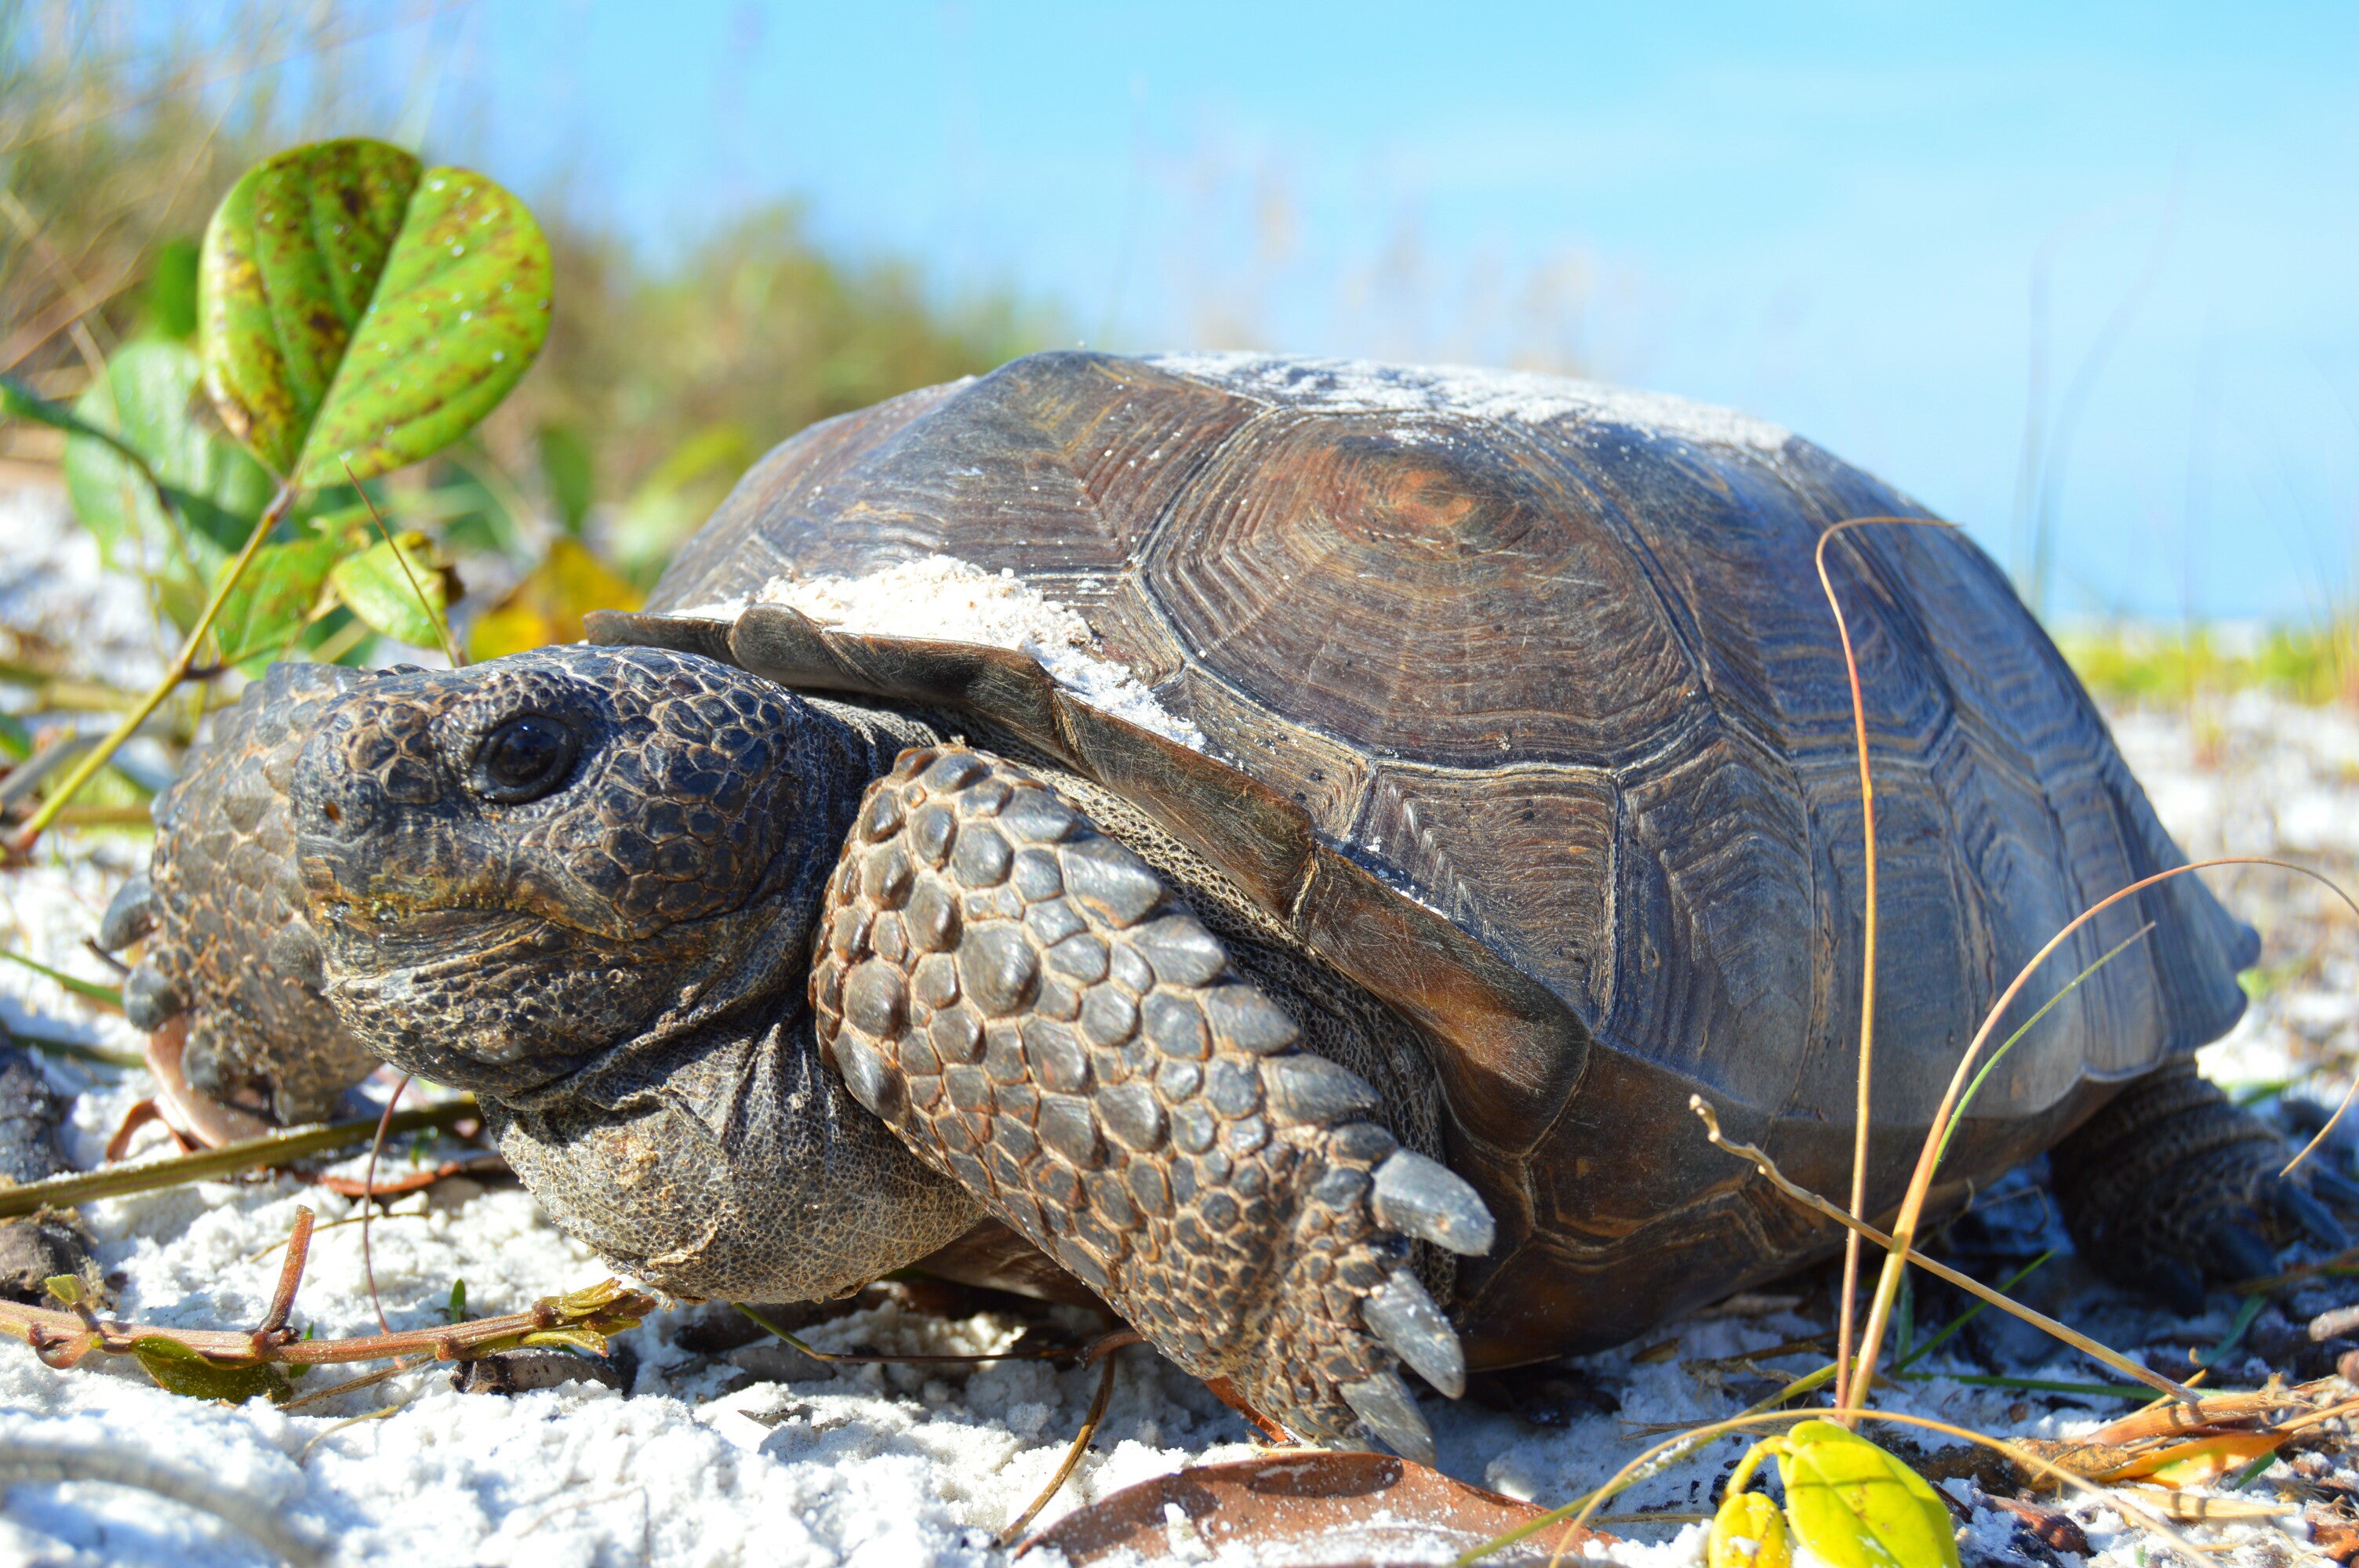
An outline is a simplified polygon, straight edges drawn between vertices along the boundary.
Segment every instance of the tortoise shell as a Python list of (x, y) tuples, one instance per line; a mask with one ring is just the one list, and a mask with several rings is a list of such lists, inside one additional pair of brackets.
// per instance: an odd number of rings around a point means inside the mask
[[(1789, 1268), (1834, 1238), (1705, 1141), (1688, 1100), (1706, 1094), (1733, 1136), (1763, 1144), (1795, 1179), (1826, 1193), (1848, 1187), (1864, 926), (1859, 784), (1845, 665), (1812, 560), (1820, 534), (1843, 518), (1931, 514), (1805, 440), (1728, 412), (1556, 379), (1226, 355), (1135, 359), (1053, 351), (813, 427), (769, 453), (674, 561), (640, 617), (605, 618), (595, 637), (701, 647), (794, 685), (978, 712), (1124, 795), (1205, 856), (1266, 912), (1419, 1029), (1442, 1098), (1447, 1156), (1500, 1219), (1501, 1245), (1461, 1281), (1455, 1314), (1475, 1365), (1614, 1343), (1684, 1307)], [(2081, 685), (1990, 559), (1954, 529), (1848, 529), (1827, 551), (1857, 649), (1878, 803), (1881, 942), (1870, 1193), (1895, 1201), (1962, 1046), (2020, 965), (2074, 914), (2133, 880), (2181, 861)], [(2125, 1080), (2220, 1034), (2238, 1017), (2252, 935), (2187, 877), (2119, 904), (2062, 947), (2033, 991), (2047, 992), (2151, 921), (2153, 929), (2063, 1000), (1991, 1075), (1943, 1170), (1954, 1192), (2053, 1143)], [(826, 631), (781, 608), (755, 608), (734, 626), (656, 620), (792, 577), (859, 576), (935, 553), (1015, 575), (1084, 615), (1105, 648), (1205, 737), (1200, 752), (1088, 708), (1015, 653)]]

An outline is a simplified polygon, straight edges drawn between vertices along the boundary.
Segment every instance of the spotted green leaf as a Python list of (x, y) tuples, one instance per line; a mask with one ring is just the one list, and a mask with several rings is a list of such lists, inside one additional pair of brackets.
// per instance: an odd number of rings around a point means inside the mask
[(160, 1336), (147, 1336), (135, 1341), (131, 1353), (156, 1383), (169, 1391), (190, 1397), (241, 1403), (259, 1393), (279, 1403), (289, 1398), (293, 1388), (285, 1375), (269, 1364), (224, 1364), (212, 1362), (185, 1345)]
[(251, 169), (224, 199), (207, 231), (199, 281), (200, 333), (208, 388), (224, 423), (276, 470), (310, 487), (371, 478), (429, 456), (462, 434), (503, 398), (541, 349), (549, 321), (550, 269), (546, 240), (523, 203), (484, 176), (451, 168), (422, 168), (411, 155), (382, 143), (352, 138), (294, 148)]
[(1949, 1511), (1928, 1482), (1897, 1459), (1871, 1442), (1833, 1423), (1816, 1420), (1800, 1422), (1788, 1433), (1778, 1457), (1788, 1519), (1799, 1542), (1833, 1568), (1958, 1568), (1960, 1560)]
[(455, 594), (456, 574), (423, 534), (409, 530), (337, 562), (327, 576), (333, 594), (364, 624), (402, 643), (427, 649), (440, 646), (440, 634), (437, 623)]

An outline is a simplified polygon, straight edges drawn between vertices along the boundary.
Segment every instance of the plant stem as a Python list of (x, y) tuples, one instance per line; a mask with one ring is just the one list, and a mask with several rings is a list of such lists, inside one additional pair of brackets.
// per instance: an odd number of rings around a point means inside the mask
[(470, 1358), (518, 1345), (577, 1343), (585, 1336), (602, 1341), (605, 1336), (634, 1327), (658, 1306), (654, 1299), (609, 1280), (591, 1289), (540, 1300), (526, 1312), (353, 1339), (294, 1339), (277, 1343), (255, 1331), (174, 1329), (109, 1320), (86, 1320), (73, 1314), (0, 1301), (0, 1332), (26, 1341), (52, 1367), (68, 1368), (91, 1352), (132, 1353), (139, 1340), (160, 1337), (186, 1346), (219, 1366), (242, 1366), (269, 1363), (303, 1366), (387, 1359), (421, 1352), (443, 1360)]
[(243, 547), (219, 579), (201, 615), (163, 678), (67, 776), (7, 848), (12, 856), (25, 856), (73, 797), (179, 686), (192, 666), (223, 604), (263, 543), (291, 511), (299, 492), (292, 481), (283, 483), (255, 524)]
[[(217, 1178), (248, 1169), (276, 1165), (364, 1141), (375, 1134), (379, 1121), (374, 1117), (276, 1133), (171, 1158), (55, 1177), (0, 1189), (0, 1218), (31, 1213), (43, 1206), (66, 1207), (90, 1201)], [(388, 1124), (389, 1135), (432, 1128), (446, 1131), (459, 1122), (481, 1117), (477, 1104), (470, 1097), (398, 1114)]]

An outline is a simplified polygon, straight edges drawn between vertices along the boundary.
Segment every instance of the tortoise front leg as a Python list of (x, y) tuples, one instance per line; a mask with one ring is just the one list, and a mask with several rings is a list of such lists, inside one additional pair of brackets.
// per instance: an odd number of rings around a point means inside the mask
[(1299, 1047), (1295, 1022), (1233, 968), (1222, 946), (1148, 867), (1027, 772), (984, 754), (951, 747), (909, 751), (869, 791), (827, 894), (810, 988), (821, 1041), (852, 1091), (919, 1154), (1104, 1297), (1165, 1354), (1197, 1377), (1230, 1379), (1248, 1400), (1307, 1438), (1378, 1437), (1408, 1456), (1430, 1460), (1432, 1438), (1396, 1367), (1403, 1361), (1451, 1396), (1463, 1389), (1463, 1358), (1455, 1333), (1407, 1266), (1410, 1237), (1477, 1256), (1491, 1247), (1493, 1220), (1472, 1188), (1440, 1165), (1404, 1148), (1374, 1117), (1378, 1097), (1358, 1076)]

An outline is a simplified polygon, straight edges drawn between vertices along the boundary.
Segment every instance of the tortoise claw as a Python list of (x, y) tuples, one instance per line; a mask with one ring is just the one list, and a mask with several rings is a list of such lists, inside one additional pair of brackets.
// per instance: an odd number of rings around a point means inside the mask
[(1362, 1301), (1361, 1315), (1368, 1330), (1440, 1391), (1453, 1399), (1462, 1396), (1465, 1384), (1465, 1357), (1456, 1335), (1420, 1283), (1405, 1269), (1396, 1269), (1387, 1281)]
[[(2330, 1206), (2359, 1212), (2359, 1184), (2321, 1163), (2303, 1168), (2310, 1192)], [(2348, 1245), (2347, 1241), (2337, 1246)]]
[(1340, 1386), (1338, 1391), (1372, 1433), (1402, 1457), (1430, 1466), (1435, 1463), (1436, 1450), (1430, 1429), (1397, 1373), (1389, 1372)]
[(2277, 1271), (2277, 1253), (2256, 1229), (2239, 1221), (2226, 1220), (2215, 1227), (2206, 1240), (2205, 1260), (2212, 1276), (2227, 1282), (2264, 1278)]
[(2302, 1185), (2289, 1179), (2277, 1182), (2273, 1200), (2279, 1217), (2305, 1233), (2317, 1246), (2330, 1252), (2341, 1252), (2351, 1246), (2350, 1235), (2328, 1207)]
[(2155, 1261), (2143, 1282), (2150, 1292), (2162, 1299), (2172, 1311), (2181, 1316), (2190, 1317), (2201, 1315), (2205, 1306), (2205, 1292), (2200, 1272), (2190, 1265), (2177, 1259), (2167, 1258)]
[(109, 953), (118, 952), (149, 935), (155, 927), (154, 895), (149, 875), (143, 871), (128, 878), (116, 892), (102, 916), (95, 938), (96, 946)]
[(136, 1029), (152, 1033), (186, 1011), (186, 1002), (151, 964), (143, 962), (132, 970), (124, 986), (122, 996), (125, 1017)]
[(1373, 1215), (1385, 1227), (1470, 1257), (1486, 1254), (1494, 1244), (1496, 1230), (1492, 1216), (1472, 1186), (1439, 1162), (1405, 1149), (1394, 1153), (1375, 1171), (1371, 1203)]

